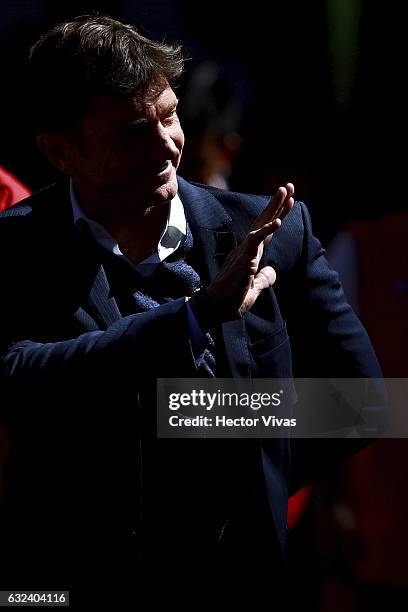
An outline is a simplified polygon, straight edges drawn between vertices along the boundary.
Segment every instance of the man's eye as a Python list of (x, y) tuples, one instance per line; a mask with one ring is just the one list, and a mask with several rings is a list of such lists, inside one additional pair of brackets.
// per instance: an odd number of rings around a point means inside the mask
[(176, 114), (176, 110), (175, 110), (163, 119), (163, 122), (168, 123), (175, 119), (177, 115)]

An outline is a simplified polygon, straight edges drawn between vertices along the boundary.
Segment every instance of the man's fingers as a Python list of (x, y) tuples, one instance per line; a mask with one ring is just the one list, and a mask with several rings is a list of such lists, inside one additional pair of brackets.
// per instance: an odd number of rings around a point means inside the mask
[(294, 198), (292, 197), (294, 193), (294, 185), (291, 183), (287, 183), (285, 187), (286, 191), (286, 196), (283, 201), (281, 205), (274, 216), (274, 218), (279, 218), (282, 220), (287, 214), (294, 204)]
[(293, 196), (294, 195), (294, 191), (295, 189), (293, 183), (287, 183), (285, 186), (285, 187), (287, 191), (287, 198), (289, 198)]
[(257, 254), (259, 245), (269, 236), (280, 227), (281, 223), (281, 219), (277, 219), (273, 221), (266, 224), (262, 227), (256, 230), (252, 230), (247, 237), (247, 243), (246, 248), (247, 254), (251, 257), (255, 257)]
[(265, 289), (271, 287), (275, 283), (276, 279), (276, 273), (274, 269), (270, 266), (266, 266), (260, 270), (256, 275), (254, 279), (254, 286), (256, 290), (260, 292)]
[(282, 221), (294, 206), (294, 200), (293, 196), (288, 198), (287, 197), (280, 213), (279, 217)]
[[(294, 206), (294, 199), (295, 198), (291, 197), (290, 198), (286, 198), (284, 205), (278, 219), (275, 220), (275, 223), (279, 222), (279, 224), (274, 231), (280, 227), (282, 221)], [(268, 235), (267, 236), (264, 241), (264, 246), (267, 246), (269, 244), (273, 237), (273, 233), (272, 233)]]
[(256, 230), (277, 218), (285, 200), (287, 192), (285, 187), (279, 187), (274, 197), (273, 196), (267, 206), (258, 217), (253, 224), (251, 229)]
[(268, 205), (264, 212), (268, 213), (267, 214), (267, 218), (266, 222), (272, 221), (280, 217), (280, 214), (284, 206), (285, 201), (287, 196), (287, 191), (285, 187), (279, 187), (275, 196), (272, 200), (272, 206)]
[(255, 221), (252, 227), (254, 231), (277, 218), (282, 218), (288, 213), (287, 204), (294, 194), (294, 187), (293, 183), (288, 183), (284, 186), (279, 187), (277, 191), (270, 201), (268, 205)]
[(280, 228), (282, 219), (287, 215), (294, 205), (294, 197), (285, 198), (284, 203), (280, 211), (279, 217), (272, 221), (267, 223), (258, 229), (253, 229), (248, 235), (247, 249), (251, 256), (256, 256), (258, 247), (263, 240), (265, 244), (265, 246), (268, 245), (272, 238), (274, 232)]

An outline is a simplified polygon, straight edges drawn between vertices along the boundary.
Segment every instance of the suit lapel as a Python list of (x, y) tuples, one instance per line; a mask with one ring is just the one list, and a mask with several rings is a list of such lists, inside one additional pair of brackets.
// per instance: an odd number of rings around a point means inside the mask
[[(193, 237), (194, 251), (197, 255), (196, 264), (203, 284), (208, 284), (217, 276), (229, 252), (237, 246), (237, 239), (232, 227), (232, 220), (214, 196), (206, 190), (188, 183), (179, 177), (179, 193)], [(230, 368), (232, 377), (250, 378), (250, 367), (251, 361), (246, 337), (244, 319), (222, 323), (221, 329), (224, 342), (226, 355)]]
[(42, 200), (41, 205), (33, 206), (33, 213), (41, 232), (45, 231), (47, 235), (45, 240), (50, 257), (55, 259), (55, 265), (63, 276), (62, 285), (71, 289), (78, 297), (79, 304), (73, 314), (77, 321), (88, 329), (105, 329), (122, 317), (115, 300), (110, 294), (110, 287), (105, 270), (101, 262), (100, 251), (92, 239), (87, 236), (86, 232), (80, 232), (74, 226), (69, 191), (69, 184), (64, 182), (53, 186), (44, 191), (46, 198)]
[(95, 277), (89, 294), (88, 301), (89, 304), (94, 313), (96, 319), (102, 328), (103, 329), (107, 328), (122, 317), (114, 297), (110, 295), (110, 288), (106, 274), (103, 265), (100, 265)]

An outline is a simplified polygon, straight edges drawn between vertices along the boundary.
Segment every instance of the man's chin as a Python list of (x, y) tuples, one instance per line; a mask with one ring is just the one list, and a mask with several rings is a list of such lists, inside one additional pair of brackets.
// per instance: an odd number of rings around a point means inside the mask
[(151, 196), (149, 197), (149, 190), (146, 191), (146, 195), (147, 199), (150, 199), (152, 204), (163, 202), (170, 200), (176, 196), (178, 189), (178, 185), (176, 175), (174, 172), (174, 178), (161, 185), (158, 186), (150, 191)]
[(139, 209), (164, 203), (174, 198), (178, 191), (178, 184), (175, 169), (170, 179), (161, 183), (142, 184), (133, 180), (126, 185), (122, 184), (120, 190), (117, 191), (115, 199), (117, 203), (121, 202), (120, 208), (125, 211), (133, 211), (135, 206)]

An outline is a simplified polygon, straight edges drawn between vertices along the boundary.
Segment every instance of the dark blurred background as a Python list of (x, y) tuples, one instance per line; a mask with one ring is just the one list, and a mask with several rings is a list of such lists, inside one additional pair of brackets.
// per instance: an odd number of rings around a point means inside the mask
[[(403, 95), (406, 71), (403, 3), (364, 0), (262, 1), (240, 3), (216, 1), (150, 0), (88, 3), (47, 0), (2, 0), (0, 11), (1, 136), (0, 164), (33, 191), (56, 179), (55, 171), (39, 156), (30, 126), (30, 93), (25, 76), (27, 51), (39, 34), (57, 21), (95, 10), (135, 22), (148, 37), (182, 44), (188, 58), (186, 75), (180, 85), (181, 113), (187, 140), (181, 173), (186, 178), (250, 193), (270, 193), (287, 180), (295, 183), (297, 197), (307, 203), (312, 215), (315, 231), (327, 248), (329, 260), (339, 270), (347, 295), (368, 329), (387, 377), (408, 377), (407, 343), (408, 339), (408, 213), (405, 195), (405, 123)], [(381, 440), (352, 460), (324, 486), (310, 489), (291, 502), (292, 575), (296, 602), (306, 611), (358, 611), (386, 608), (391, 611), (407, 609), (408, 565), (406, 558), (408, 549), (407, 518), (408, 447), (405, 440)]]

